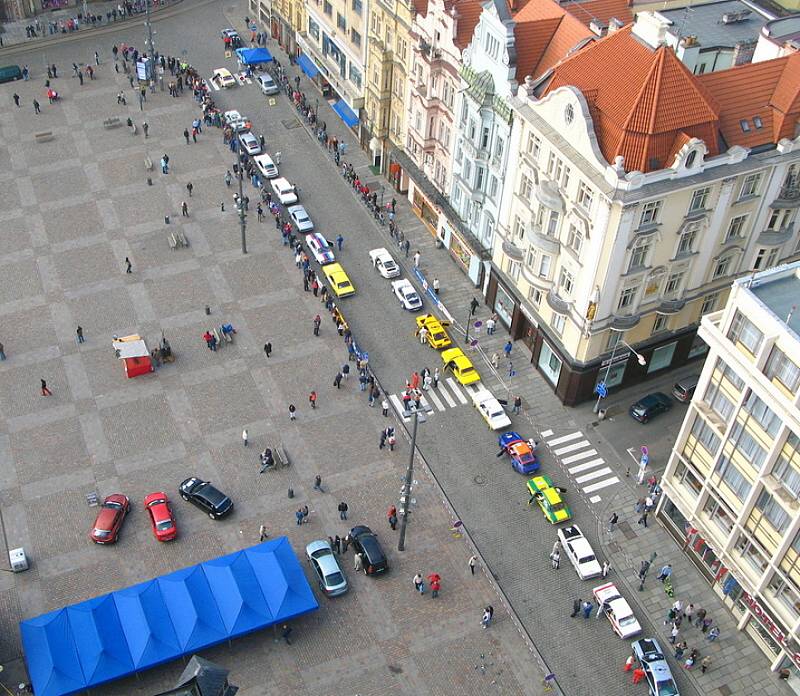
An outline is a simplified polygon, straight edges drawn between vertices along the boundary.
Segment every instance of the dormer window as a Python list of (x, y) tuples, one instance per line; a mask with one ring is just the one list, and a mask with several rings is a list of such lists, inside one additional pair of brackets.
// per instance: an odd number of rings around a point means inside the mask
[(687, 169), (691, 169), (696, 159), (697, 151), (693, 149), (688, 155), (686, 159), (685, 166)]
[(763, 128), (763, 123), (761, 118), (757, 116), (753, 118), (753, 122), (756, 129), (760, 129)]
[(751, 129), (749, 122), (745, 119), (741, 119), (739, 123), (741, 128), (743, 132), (749, 132)]
[(564, 118), (566, 125), (570, 125), (574, 118), (574, 109), (572, 104), (568, 104), (565, 108), (564, 114)]

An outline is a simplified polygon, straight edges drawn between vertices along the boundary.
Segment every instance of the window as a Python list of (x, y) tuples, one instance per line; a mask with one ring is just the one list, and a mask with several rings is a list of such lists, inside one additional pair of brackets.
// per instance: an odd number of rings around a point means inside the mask
[(749, 132), (751, 129), (749, 123), (746, 119), (742, 119), (739, 121), (741, 129), (744, 132)]
[(776, 463), (772, 472), (772, 476), (780, 482), (792, 495), (796, 500), (800, 495), (800, 439), (794, 433), (790, 433)]
[(800, 367), (793, 361), (778, 347), (774, 346), (771, 351), (768, 359), (764, 368), (764, 374), (771, 380), (776, 380), (794, 395), (800, 387)]
[(521, 240), (523, 238), (525, 225), (524, 221), (519, 216), (515, 216), (512, 231), (513, 236)]
[(511, 278), (515, 281), (519, 280), (521, 264), (517, 261), (509, 260), (508, 265), (507, 272)]
[(696, 416), (691, 432), (702, 446), (707, 450), (710, 455), (715, 456), (720, 444), (720, 439), (708, 423), (703, 418)]
[(329, 16), (332, 16), (332, 6), (328, 0), (325, 0), (323, 6), (323, 12)]
[(407, 56), (407, 43), (403, 38), (398, 38), (398, 52), (402, 60), (405, 61)]
[(753, 117), (753, 123), (757, 130), (763, 128), (763, 123), (762, 119), (758, 116)]
[(495, 140), (494, 154), (493, 159), (499, 162), (502, 159), (504, 151), (504, 140), (498, 136)]
[(559, 288), (565, 295), (569, 296), (572, 294), (574, 287), (574, 277), (567, 269), (562, 267), (559, 278)]
[(488, 195), (492, 198), (495, 198), (498, 190), (498, 180), (494, 175), (490, 175), (488, 191)]
[(719, 298), (719, 293), (712, 293), (704, 297), (702, 305), (700, 311), (700, 315), (702, 316), (715, 310), (717, 302)]
[(683, 279), (685, 274), (682, 271), (671, 274), (668, 278), (664, 292), (665, 297), (670, 298), (676, 296), (680, 291)]
[(361, 36), (359, 32), (351, 28), (350, 34), (351, 38), (351, 42), (356, 46), (359, 47), (361, 46)]
[(548, 160), (547, 171), (548, 176), (555, 182), (559, 184), (562, 188), (566, 188), (569, 182), (570, 171), (569, 167), (565, 166), (562, 160), (553, 153), (551, 152)]
[(687, 169), (691, 169), (695, 162), (698, 153), (696, 149), (689, 152), (689, 153), (685, 161), (685, 166)]
[(734, 405), (721, 390), (718, 384), (710, 384), (704, 397), (704, 401), (715, 414), (722, 420), (727, 423), (734, 411)]
[(483, 188), (486, 170), (481, 166), (476, 167), (475, 186), (475, 191), (483, 191)]
[(546, 233), (547, 236), (555, 238), (557, 237), (558, 226), (560, 215), (557, 211), (550, 211)]
[(349, 80), (355, 85), (360, 88), (362, 84), (362, 75), (360, 71), (351, 63), (349, 67)]
[(520, 181), (519, 196), (525, 200), (529, 200), (531, 198), (533, 182), (526, 174), (522, 174)]
[(490, 135), (490, 131), (489, 127), (484, 126), (481, 133), (480, 148), (485, 150), (488, 147)]
[(593, 200), (593, 193), (590, 187), (583, 182), (580, 182), (577, 197), (577, 203), (587, 211), (591, 211)]
[(655, 317), (652, 329), (651, 334), (655, 334), (668, 329), (669, 320), (669, 316), (657, 313)]
[(777, 209), (772, 211), (767, 225), (767, 229), (774, 231), (782, 230), (788, 227), (791, 223), (792, 213), (792, 209)]
[(580, 255), (583, 242), (583, 235), (579, 228), (574, 224), (570, 224), (569, 229), (567, 243), (568, 247), (573, 250), (576, 254)]
[(739, 198), (741, 199), (758, 195), (758, 190), (761, 177), (760, 172), (755, 174), (751, 174), (746, 176), (743, 182)]
[(606, 351), (612, 351), (618, 346), (622, 339), (623, 332), (612, 330), (610, 330), (607, 338), (606, 345)]
[(623, 309), (630, 307), (633, 303), (637, 293), (638, 288), (635, 286), (633, 287), (629, 287), (622, 290), (618, 303), (618, 309), (622, 310)]
[(732, 255), (728, 254), (718, 259), (714, 267), (712, 278), (716, 279), (730, 274), (732, 263)]
[(362, 15), (363, 9), (363, 5), (362, 0), (352, 0), (351, 4), (352, 10), (358, 14), (358, 15)]
[(732, 515), (724, 505), (710, 496), (703, 507), (703, 511), (726, 535), (732, 531), (734, 524), (734, 519)]
[(499, 40), (489, 33), (487, 31), (484, 36), (484, 49), (489, 56), (496, 59), (499, 53), (500, 44)]
[(795, 623), (800, 615), (800, 599), (795, 588), (789, 583), (782, 579), (781, 575), (775, 574), (769, 584), (769, 590), (790, 612), (791, 619), (789, 623), (791, 624)]
[(679, 240), (677, 255), (689, 254), (692, 253), (695, 239), (698, 231), (694, 228), (682, 233)]
[(765, 555), (757, 546), (754, 542), (749, 539), (746, 535), (742, 534), (738, 539), (735, 548), (740, 555), (749, 562), (753, 569), (759, 572), (763, 572), (769, 566)]
[(728, 457), (723, 456), (717, 465), (716, 471), (720, 476), (722, 481), (724, 481), (740, 501), (744, 501), (751, 489), (751, 485), (734, 464), (733, 464)]
[(528, 155), (530, 155), (534, 162), (538, 163), (539, 156), (541, 151), (541, 142), (540, 138), (531, 133), (528, 137), (527, 145), (526, 150)]
[(574, 109), (571, 104), (567, 104), (565, 108), (564, 114), (564, 118), (566, 125), (570, 125), (574, 118)]
[(750, 433), (749, 431), (745, 429), (742, 423), (737, 421), (733, 426), (730, 437), (730, 441), (733, 445), (736, 451), (756, 470), (760, 470), (766, 457), (766, 451)]
[(552, 317), (551, 325), (554, 331), (558, 336), (562, 335), (565, 327), (566, 318), (567, 317), (563, 314), (554, 313)]
[(731, 324), (726, 337), (734, 343), (741, 343), (750, 353), (754, 355), (758, 352), (763, 340), (763, 333), (738, 310), (734, 314)]
[(760, 397), (751, 391), (744, 404), (744, 410), (760, 425), (762, 429), (772, 437), (776, 437), (782, 425), (781, 421), (778, 417), (767, 405)]
[(674, 472), (674, 478), (689, 492), (696, 496), (702, 491), (702, 481), (698, 479), (692, 471), (683, 463), (679, 463)]
[(721, 373), (722, 377), (728, 380), (734, 387), (737, 391), (741, 391), (744, 387), (744, 380), (726, 363), (722, 359), (718, 359), (714, 369), (717, 370)]
[(773, 497), (769, 491), (763, 490), (759, 496), (755, 506), (769, 522), (775, 530), (781, 533), (785, 532), (789, 525), (791, 519), (790, 516)]
[(342, 14), (338, 13), (337, 14), (337, 28), (343, 31), (346, 31), (347, 27), (345, 18)]
[(313, 19), (309, 18), (308, 23), (309, 33), (318, 43), (319, 39), (319, 26)]
[(640, 238), (635, 244), (631, 252), (630, 262), (628, 268), (628, 272), (630, 272), (644, 268), (647, 264), (650, 250), (651, 250), (651, 240), (648, 238)]
[(528, 296), (529, 299), (535, 306), (540, 307), (543, 295), (542, 291), (536, 288), (532, 287), (529, 289)]
[(732, 240), (742, 238), (744, 235), (744, 226), (748, 216), (746, 215), (740, 215), (731, 219), (725, 240), (726, 242)]
[(660, 211), (662, 206), (662, 201), (652, 201), (644, 204), (640, 219), (640, 226), (644, 226), (658, 223)]
[(538, 274), (540, 278), (549, 279), (550, 270), (552, 258), (551, 256), (543, 254), (541, 257), (540, 262)]
[(692, 197), (689, 208), (689, 213), (698, 211), (705, 210), (711, 188), (705, 187), (694, 191)]

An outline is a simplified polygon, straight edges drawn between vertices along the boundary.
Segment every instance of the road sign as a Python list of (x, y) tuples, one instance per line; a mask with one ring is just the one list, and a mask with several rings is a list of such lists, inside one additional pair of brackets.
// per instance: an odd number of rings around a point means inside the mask
[(595, 393), (601, 398), (607, 397), (608, 389), (605, 382), (601, 381), (596, 385), (595, 389)]
[(642, 445), (640, 449), (642, 455), (646, 455), (645, 456), (649, 454), (649, 449), (646, 445)]

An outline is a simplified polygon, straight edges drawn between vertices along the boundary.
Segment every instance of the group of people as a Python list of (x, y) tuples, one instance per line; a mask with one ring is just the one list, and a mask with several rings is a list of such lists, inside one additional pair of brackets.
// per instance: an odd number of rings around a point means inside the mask
[[(683, 660), (688, 647), (686, 640), (677, 641), (683, 628), (695, 627), (699, 629), (707, 641), (712, 642), (716, 641), (720, 634), (719, 628), (713, 625), (713, 619), (707, 615), (707, 611), (703, 607), (697, 608), (693, 602), (684, 607), (683, 603), (679, 598), (671, 606), (664, 620), (664, 626), (670, 625), (669, 642), (675, 646), (674, 656), (676, 660)], [(683, 662), (684, 669), (691, 670), (695, 665), (700, 652), (698, 648), (693, 648)], [(701, 670), (704, 674), (710, 665), (712, 657), (706, 656), (701, 662)]]

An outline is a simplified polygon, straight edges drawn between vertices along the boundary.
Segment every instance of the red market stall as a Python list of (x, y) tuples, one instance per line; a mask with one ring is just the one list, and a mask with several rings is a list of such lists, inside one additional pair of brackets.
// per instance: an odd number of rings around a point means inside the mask
[(149, 351), (144, 340), (139, 335), (131, 335), (124, 337), (114, 337), (112, 343), (116, 356), (123, 361), (126, 377), (131, 378), (154, 371), (154, 369)]

